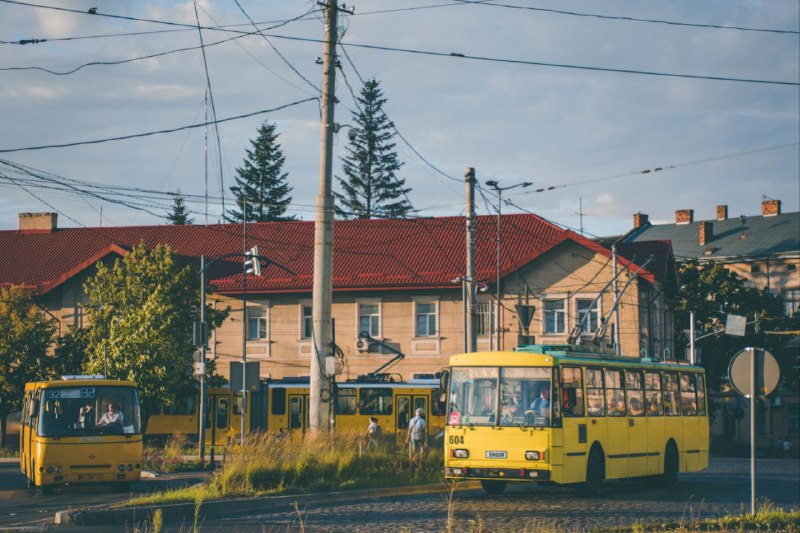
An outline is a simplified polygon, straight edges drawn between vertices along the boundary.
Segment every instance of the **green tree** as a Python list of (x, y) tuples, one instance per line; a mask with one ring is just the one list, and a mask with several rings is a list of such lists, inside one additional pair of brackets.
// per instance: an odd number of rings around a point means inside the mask
[(236, 169), (236, 185), (231, 187), (236, 199), (237, 208), (228, 210), (227, 219), (233, 222), (241, 222), (243, 218), (243, 206), (246, 197), (247, 211), (246, 221), (251, 222), (261, 222), (294, 220), (294, 217), (285, 214), (291, 200), (289, 194), (292, 189), (287, 183), (288, 173), (283, 171), (285, 157), (279, 143), (275, 125), (265, 122), (259, 127), (257, 139), (251, 141), (252, 149), (246, 149), (246, 156), (242, 167)]
[(20, 406), (26, 382), (50, 378), (53, 374), (53, 358), (47, 355), (47, 350), (52, 343), (56, 328), (55, 322), (43, 314), (36, 306), (30, 292), (20, 287), (12, 286), (8, 288), (0, 288), (0, 447), (6, 447), (6, 420), (8, 415)]
[[(713, 261), (701, 264), (694, 258), (679, 265), (680, 288), (675, 317), (677, 350), (688, 345), (689, 311), (694, 311), (698, 336), (705, 333), (724, 329), (727, 314), (747, 316), (748, 322), (758, 322), (748, 325), (745, 337), (731, 336), (723, 333), (710, 336), (697, 342), (702, 358), (702, 366), (706, 367), (709, 390), (718, 390), (726, 381), (727, 372), (731, 357), (744, 347), (751, 346), (762, 347), (776, 354), (786, 337), (772, 333), (786, 330), (792, 319), (785, 316), (781, 299), (751, 286), (734, 272)], [(781, 361), (783, 377), (791, 374), (791, 361)]]
[[(193, 321), (199, 317), (199, 278), (194, 265), (181, 267), (169, 245), (159, 245), (150, 251), (141, 243), (122, 259), (118, 259), (112, 267), (98, 262), (96, 275), (89, 279), (84, 286), (91, 315), (91, 325), (88, 332), (88, 372), (104, 374), (107, 361), (108, 378), (136, 381), (144, 401), (142, 405), (142, 421), (144, 429), (157, 402), (171, 402), (177, 392), (190, 385)], [(227, 310), (220, 312), (208, 307), (209, 328), (218, 327), (227, 315)]]
[(186, 207), (184, 198), (179, 191), (174, 195), (172, 210), (165, 216), (172, 225), (184, 225), (191, 224), (195, 221), (189, 217), (189, 212)]
[(89, 331), (85, 328), (75, 328), (69, 330), (66, 334), (56, 339), (56, 343), (54, 351), (54, 363), (55, 375), (71, 375), (84, 373), (88, 360), (88, 351)]
[(336, 214), (341, 217), (367, 219), (375, 217), (400, 218), (407, 216), (413, 208), (405, 196), (411, 189), (405, 187), (405, 180), (397, 178), (397, 172), (403, 164), (398, 161), (395, 145), (392, 141), (395, 135), (394, 125), (382, 110), (386, 100), (377, 80), (373, 79), (365, 82), (358, 99), (359, 109), (351, 114), (358, 127), (346, 148), (348, 154), (342, 159), (342, 167), (345, 177), (336, 176), (343, 193), (335, 192), (336, 202)]

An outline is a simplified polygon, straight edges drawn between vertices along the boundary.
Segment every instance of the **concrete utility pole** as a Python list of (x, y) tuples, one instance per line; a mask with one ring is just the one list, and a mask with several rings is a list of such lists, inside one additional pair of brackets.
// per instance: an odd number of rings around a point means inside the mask
[(309, 429), (313, 431), (326, 430), (331, 408), (331, 396), (329, 391), (323, 403), (324, 391), (328, 385), (324, 372), (325, 359), (331, 352), (331, 323), (333, 264), (333, 216), (334, 204), (332, 192), (332, 155), (334, 126), (335, 82), (337, 26), (337, 0), (328, 0), (325, 6), (325, 50), (323, 58), (321, 149), (320, 189), (317, 200), (315, 231), (312, 316), (313, 326), (313, 354), (310, 365)]
[[(621, 340), (620, 329), (620, 322), (619, 307), (615, 305), (614, 314), (614, 337), (615, 353), (617, 356), (621, 355), (621, 348), (620, 344)], [(612, 245), (613, 271), (614, 276), (613, 281), (614, 301), (618, 302), (619, 298), (618, 275), (618, 258), (616, 244)]]
[(206, 328), (206, 260), (204, 255), (201, 255), (200, 279), (201, 291), (200, 314), (200, 326), (201, 354), (202, 372), (200, 376), (200, 398), (198, 426), (199, 453), (201, 464), (205, 468), (205, 419), (206, 385), (205, 381), (206, 367), (206, 340), (204, 336)]
[(462, 292), (466, 300), (465, 305), (467, 311), (465, 322), (465, 351), (474, 353), (477, 349), (477, 334), (475, 321), (476, 309), (475, 258), (475, 205), (474, 201), (475, 183), (475, 169), (469, 166), (466, 171), (466, 195), (467, 203), (466, 232), (466, 280), (462, 281), (464, 288)]

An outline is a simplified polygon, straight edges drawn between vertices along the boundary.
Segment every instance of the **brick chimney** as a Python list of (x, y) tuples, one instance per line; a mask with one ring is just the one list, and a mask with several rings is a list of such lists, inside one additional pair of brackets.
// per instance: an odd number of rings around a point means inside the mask
[(713, 222), (704, 221), (699, 223), (699, 236), (698, 238), (700, 247), (703, 246), (709, 242), (713, 239)]
[(716, 220), (720, 221), (725, 220), (728, 218), (728, 206), (726, 205), (717, 205), (716, 210)]
[(633, 216), (633, 225), (634, 229), (643, 227), (649, 224), (649, 217), (647, 214), (639, 213), (635, 213)]
[(676, 224), (689, 224), (693, 222), (694, 210), (692, 209), (686, 209), (684, 210), (677, 210), (675, 213), (675, 220)]
[(781, 200), (768, 200), (762, 200), (762, 216), (767, 217), (772, 216), (776, 216), (781, 214)]
[(40, 232), (51, 233), (57, 229), (57, 213), (43, 212), (45, 213), (19, 213), (19, 230), (23, 232)]

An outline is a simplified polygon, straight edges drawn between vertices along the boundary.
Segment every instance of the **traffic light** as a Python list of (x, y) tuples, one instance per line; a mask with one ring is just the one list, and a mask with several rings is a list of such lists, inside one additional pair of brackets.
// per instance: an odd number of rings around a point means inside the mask
[(245, 253), (245, 270), (247, 274), (257, 276), (261, 276), (261, 267), (260, 263), (258, 246), (255, 246)]

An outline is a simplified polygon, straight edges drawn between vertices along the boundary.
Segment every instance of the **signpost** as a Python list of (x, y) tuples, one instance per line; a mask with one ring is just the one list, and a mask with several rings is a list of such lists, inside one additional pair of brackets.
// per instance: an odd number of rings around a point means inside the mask
[(760, 348), (749, 347), (741, 350), (735, 354), (731, 361), (728, 373), (729, 381), (737, 392), (742, 395), (750, 398), (750, 432), (751, 454), (751, 515), (756, 514), (756, 412), (756, 397), (763, 398), (772, 392), (777, 385), (780, 377), (779, 367), (774, 357), (767, 351)]

